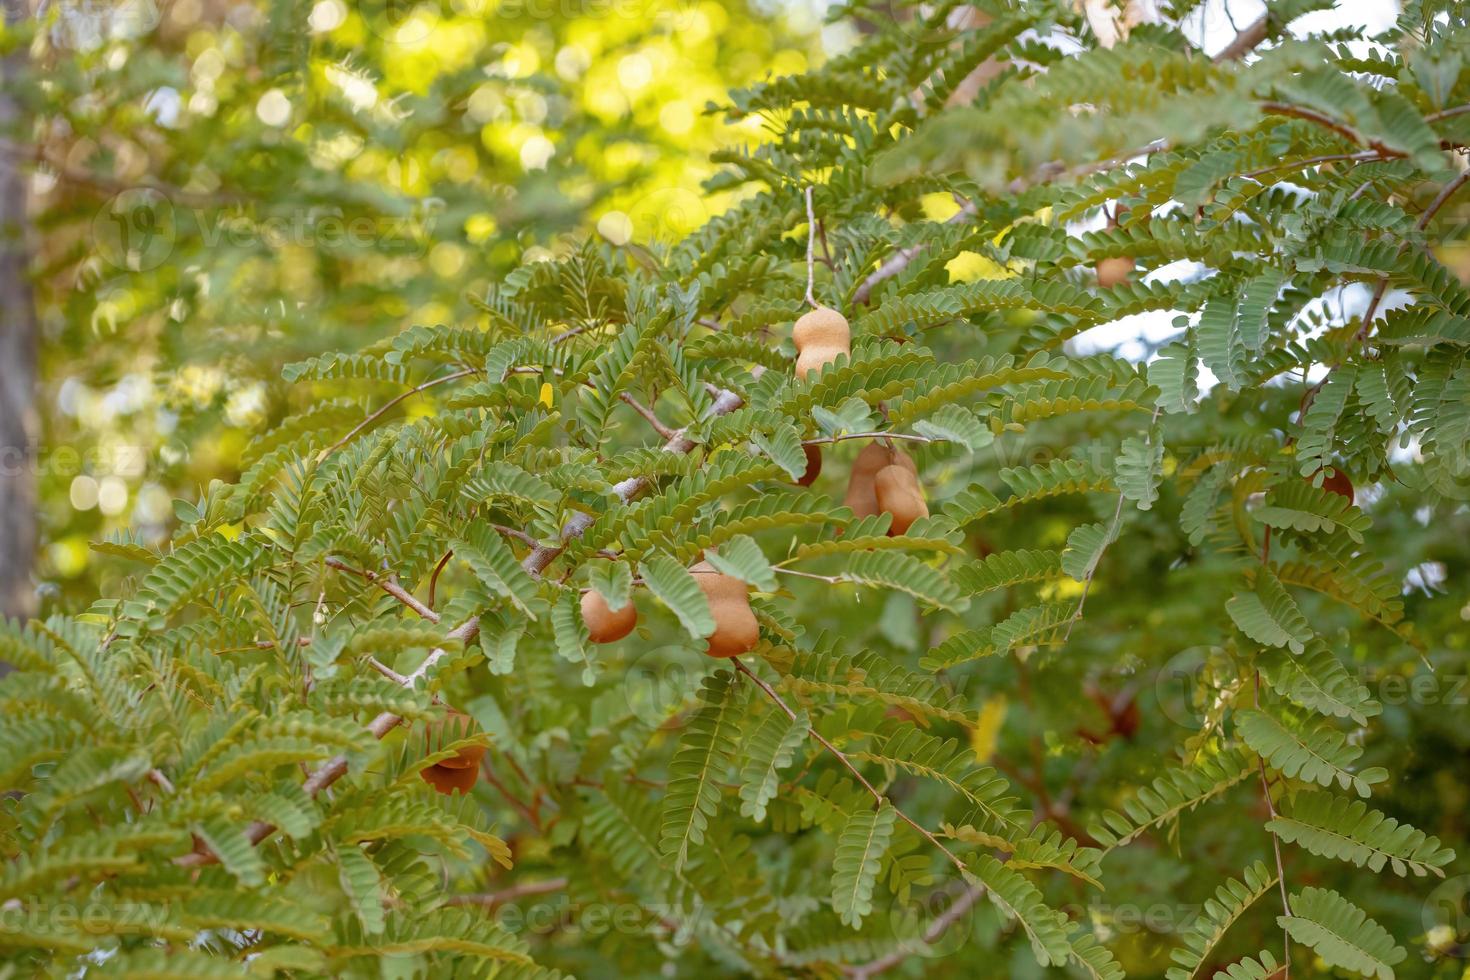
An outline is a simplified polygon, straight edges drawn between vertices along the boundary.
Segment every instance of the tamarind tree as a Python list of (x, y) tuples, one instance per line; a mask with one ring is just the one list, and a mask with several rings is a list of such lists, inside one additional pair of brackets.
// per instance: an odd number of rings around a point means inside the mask
[[(1456, 976), (1465, 939), (1435, 911), (1456, 877), (1467, 741), (1451, 700), (1385, 698), (1380, 680), (1464, 673), (1470, 423), (1470, 293), (1446, 266), (1461, 239), (1470, 103), (1463, 11), (1412, 2), (1376, 41), (1288, 30), (1321, 1), (1284, 0), (1212, 56), (1195, 45), (1184, 2), (1160, 18), (1045, 2), (845, 12), (868, 23), (861, 45), (818, 69), (735, 92), (718, 111), (773, 123), (758, 149), (723, 153), (712, 186), (741, 202), (670, 247), (581, 242), (501, 277), (462, 324), (416, 324), (379, 343), (290, 365), (294, 410), (244, 454), (242, 479), (182, 503), (168, 548), (118, 538), (95, 547), (136, 566), (127, 588), (80, 611), (0, 632), (3, 785), (0, 951), (24, 973), (132, 976), (878, 976)], [(1158, 349), (1100, 351), (1087, 332), (1141, 314), (1173, 322)], [(822, 352), (797, 371), (790, 325), (820, 305)], [(843, 503), (850, 475), (873, 483), (864, 514)]]

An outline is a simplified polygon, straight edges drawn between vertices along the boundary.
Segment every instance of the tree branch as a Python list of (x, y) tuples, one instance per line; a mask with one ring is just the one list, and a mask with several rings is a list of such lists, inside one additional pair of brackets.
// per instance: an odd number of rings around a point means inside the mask
[(676, 431), (663, 423), (649, 406), (645, 405), (624, 390), (619, 395), (620, 399), (631, 407), (648, 422), (661, 437), (667, 441), (675, 437)]
[(1211, 60), (1217, 63), (1238, 60), (1244, 57), (1267, 39), (1270, 25), (1270, 15), (1269, 11), (1239, 32), (1235, 38)]
[(438, 623), (441, 616), (391, 579), (380, 576), (371, 570), (354, 568), (334, 556), (328, 556), (324, 563), (329, 567), (354, 574), (377, 586), (412, 610), (420, 617), (433, 623)]
[(1400, 158), (1406, 156), (1403, 152), (1395, 150), (1376, 140), (1366, 140), (1353, 129), (1323, 113), (1303, 107), (1280, 102), (1268, 101), (1261, 104), (1262, 110), (1268, 114), (1281, 115), (1308, 121), (1337, 133), (1355, 144), (1368, 146), (1384, 158)]
[[(531, 575), (538, 576), (563, 552), (570, 541), (581, 536), (595, 521), (590, 514), (577, 513), (563, 527), (559, 542), (554, 545), (538, 545), (522, 562), (523, 568)], [(732, 391), (719, 389), (710, 412), (711, 417), (727, 415), (745, 404), (740, 395)], [(662, 447), (663, 451), (682, 455), (691, 451), (696, 444), (684, 427), (675, 431)], [(616, 484), (613, 491), (624, 502), (630, 501), (649, 484), (647, 477), (635, 476)]]
[[(883, 281), (899, 274), (923, 250), (923, 243), (901, 249), (883, 263), (860, 284), (853, 294), (853, 304), (864, 305), (868, 303), (874, 288)], [(978, 210), (972, 202), (966, 201), (958, 212), (945, 221), (946, 225), (968, 221)]]
[[(557, 546), (538, 545), (523, 562), (523, 568), (536, 577), (565, 550), (565, 544), (583, 533), (593, 522), (592, 516), (579, 513), (563, 527), (561, 541)], [(348, 772), (348, 758), (345, 754), (336, 756), (324, 763), (308, 777), (302, 788), (313, 798)], [(435, 648), (414, 672), (403, 679), (403, 686), (412, 690), (447, 653), (443, 648)], [(382, 739), (405, 720), (392, 712), (382, 712), (367, 726), (375, 739)], [(720, 389), (710, 413), (713, 417), (728, 414), (743, 405), (743, 399), (735, 392)], [(175, 859), (175, 864), (182, 867), (197, 867), (217, 863), (219, 858), (208, 850), (197, 850)], [(687, 455), (697, 443), (681, 428), (664, 444), (663, 451)], [(474, 616), (450, 632), (447, 638), (469, 643), (479, 636), (479, 616)], [(617, 484), (614, 489), (621, 500), (629, 501), (648, 484), (647, 477), (634, 477)], [(246, 837), (252, 845), (258, 844), (276, 831), (275, 825), (257, 820), (246, 829)], [(416, 389), (446, 382), (474, 372), (467, 370), (438, 379)], [(395, 403), (415, 392), (411, 391), (395, 399)], [(377, 412), (374, 417), (391, 407), (391, 403)], [(371, 421), (372, 416), (354, 431)]]
[[(314, 797), (345, 775), (348, 770), (348, 757), (344, 754), (333, 757), (312, 773), (303, 784), (303, 789), (309, 797)], [(444, 648), (435, 648), (415, 671), (402, 679), (403, 686), (411, 690), (448, 654)], [(367, 726), (373, 737), (380, 740), (405, 720), (392, 712), (382, 712)], [(179, 867), (198, 867), (217, 863), (219, 859), (212, 851), (198, 850), (174, 859)], [(268, 822), (256, 821), (248, 826), (245, 832), (249, 844), (258, 845), (278, 829)], [(479, 626), (477, 617), (449, 632), (449, 638), (469, 642), (478, 636)]]

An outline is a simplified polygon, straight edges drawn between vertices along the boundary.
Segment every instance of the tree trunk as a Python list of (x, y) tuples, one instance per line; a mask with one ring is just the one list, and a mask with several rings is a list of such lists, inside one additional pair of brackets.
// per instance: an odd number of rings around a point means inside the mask
[[(33, 560), (37, 544), (34, 452), (36, 428), (35, 407), (37, 343), (36, 318), (29, 276), (30, 261), (25, 162), (16, 150), (28, 146), (32, 137), (19, 81), (29, 56), (24, 45), (0, 60), (0, 137), (9, 142), (12, 152), (0, 152), (0, 615), (25, 618), (34, 613)], [(6, 24), (15, 24), (27, 16), (25, 0), (0, 0)]]

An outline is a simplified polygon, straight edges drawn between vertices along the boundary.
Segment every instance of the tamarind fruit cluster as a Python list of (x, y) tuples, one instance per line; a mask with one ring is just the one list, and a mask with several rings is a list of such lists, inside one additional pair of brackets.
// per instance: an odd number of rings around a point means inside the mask
[(706, 655), (718, 658), (736, 657), (753, 649), (759, 641), (759, 626), (749, 603), (749, 588), (745, 582), (733, 576), (720, 573), (709, 562), (701, 562), (689, 569), (706, 598), (715, 624), (715, 630), (707, 639)]
[(795, 369), (796, 377), (805, 380), (812, 371), (820, 371), (823, 366), (835, 360), (839, 354), (850, 354), (851, 332), (846, 318), (835, 309), (819, 306), (798, 318), (794, 324), (792, 338), (798, 353)]
[[(481, 763), (486, 751), (484, 746), (475, 745), (459, 749), (454, 756), (422, 769), (419, 775), (441, 794), (449, 795), (456, 792), (467, 794), (477, 781)], [(447, 741), (453, 741), (467, 733), (470, 727), (470, 720), (462, 712), (450, 711), (442, 720), (429, 724), (425, 734), (426, 751), (432, 753)]]
[(864, 448), (853, 465), (844, 502), (858, 518), (885, 513), (891, 514), (890, 536), (903, 535), (918, 518), (928, 516), (929, 512), (914, 461), (902, 450), (874, 442)]
[(591, 642), (601, 644), (616, 642), (630, 634), (637, 624), (637, 611), (630, 597), (617, 611), (612, 609), (600, 593), (589, 589), (581, 597), (581, 615), (588, 629)]
[[(701, 562), (689, 569), (705, 596), (715, 624), (715, 630), (707, 639), (707, 655), (721, 658), (735, 657), (754, 648), (759, 640), (758, 623), (750, 607), (747, 584), (738, 578), (720, 573), (709, 562)], [(581, 597), (581, 613), (592, 643), (612, 643), (627, 636), (635, 628), (637, 621), (636, 609), (631, 599), (615, 612), (598, 592), (588, 589)], [(820, 455), (814, 468), (809, 465), (808, 474), (814, 479), (820, 468)]]

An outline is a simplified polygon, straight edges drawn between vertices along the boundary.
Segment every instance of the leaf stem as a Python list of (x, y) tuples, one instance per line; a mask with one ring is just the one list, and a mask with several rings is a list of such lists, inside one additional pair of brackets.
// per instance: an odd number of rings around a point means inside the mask
[[(876, 804), (880, 806), (885, 803), (893, 807), (896, 815), (940, 850), (968, 881), (972, 881), (972, 875), (964, 862), (930, 831), (912, 819), (888, 797), (870, 783), (845, 754), (817, 731), (814, 727), (808, 726), (807, 733), (818, 742), (842, 764), (873, 797)], [(738, 658), (732, 658), (733, 666), (747, 677), (793, 721), (798, 721), (798, 715), (781, 697), (770, 684), (763, 680)]]

